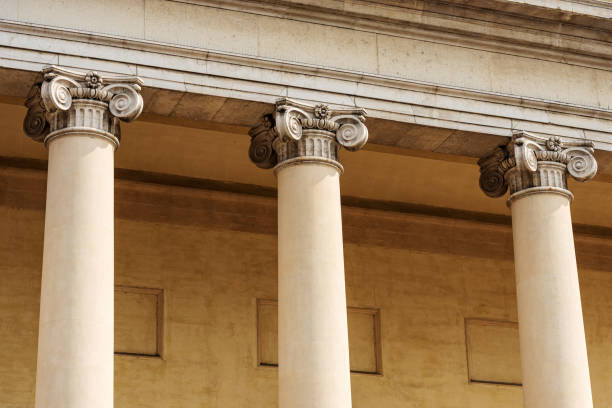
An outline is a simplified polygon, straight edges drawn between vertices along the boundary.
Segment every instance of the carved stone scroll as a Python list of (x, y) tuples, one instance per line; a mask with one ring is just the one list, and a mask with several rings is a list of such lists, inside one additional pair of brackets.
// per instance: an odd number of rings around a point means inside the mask
[(368, 139), (368, 131), (365, 125), (365, 111), (361, 109), (332, 109), (323, 104), (312, 106), (303, 104), (287, 99), (282, 99), (276, 102), (274, 113), (263, 116), (261, 123), (250, 130), (251, 144), (249, 151), (249, 157), (260, 168), (270, 168), (300, 161), (317, 161), (333, 165), (342, 170), (338, 157), (339, 148), (343, 147), (350, 151), (356, 151), (365, 145)]
[(47, 143), (51, 140), (64, 134), (84, 132), (109, 139), (118, 147), (120, 139), (119, 120), (128, 122), (137, 118), (143, 110), (143, 100), (141, 94), (142, 80), (137, 77), (120, 77), (102, 76), (95, 72), (82, 73), (52, 66), (44, 69), (30, 91), (25, 104), (28, 109), (23, 126), (25, 133), (34, 140)]
[(479, 160), (480, 172), (480, 187), (488, 196), (495, 197), (501, 196), (510, 188), (511, 199), (519, 193), (531, 191), (549, 191), (564, 194), (572, 198), (571, 192), (567, 189), (567, 174), (582, 182), (593, 178), (597, 171), (597, 163), (593, 155), (593, 143), (589, 141), (569, 142), (563, 142), (559, 137), (543, 138), (523, 131), (514, 133), (510, 142), (505, 146), (497, 148), (492, 154)]

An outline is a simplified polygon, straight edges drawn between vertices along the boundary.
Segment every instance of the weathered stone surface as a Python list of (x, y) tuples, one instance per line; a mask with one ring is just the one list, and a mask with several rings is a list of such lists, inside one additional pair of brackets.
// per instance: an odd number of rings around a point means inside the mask
[(488, 195), (492, 197), (500, 197), (510, 188), (510, 199), (532, 192), (553, 191), (572, 197), (567, 186), (567, 175), (571, 175), (576, 180), (582, 182), (589, 180), (594, 177), (598, 170), (597, 162), (593, 154), (593, 143), (588, 141), (569, 143), (563, 143), (559, 137), (545, 139), (523, 132), (517, 132), (506, 146), (498, 148), (490, 155), (480, 159), (478, 163), (481, 169), (480, 184), (481, 189)]
[(249, 131), (251, 138), (251, 144), (249, 150), (249, 157), (258, 167), (267, 168), (284, 166), (301, 162), (317, 162), (330, 164), (342, 170), (338, 156), (340, 147), (353, 151), (360, 150), (368, 141), (368, 130), (364, 123), (366, 111), (362, 109), (331, 109), (327, 104), (305, 105), (287, 99), (282, 99), (277, 101), (273, 112), (263, 116), (260, 124)]
[(47, 67), (30, 89), (25, 104), (28, 110), (23, 123), (24, 132), (34, 140), (47, 144), (55, 138), (70, 133), (83, 133), (108, 139), (118, 146), (120, 138), (119, 120), (132, 121), (139, 116), (143, 108), (143, 100), (140, 94), (142, 82), (138, 77), (103, 77), (94, 71), (84, 73), (62, 69), (57, 67)]

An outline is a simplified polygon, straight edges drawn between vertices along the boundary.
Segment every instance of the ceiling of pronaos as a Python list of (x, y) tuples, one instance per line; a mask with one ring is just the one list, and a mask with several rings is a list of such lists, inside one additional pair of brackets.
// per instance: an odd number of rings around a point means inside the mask
[(594, 141), (600, 166), (599, 177), (587, 185), (571, 186), (577, 198), (574, 206), (576, 222), (612, 226), (612, 215), (605, 214), (612, 174), (612, 3), (598, 0), (448, 0), (378, 1), (356, 0), (142, 0), (138, 1), (50, 0), (4, 0), (0, 20), (0, 93), (1, 139), (0, 156), (45, 159), (45, 150), (22, 135), (20, 129), (25, 110), (21, 105), (38, 72), (47, 65), (106, 73), (138, 75), (144, 80), (145, 111), (139, 121), (123, 126), (123, 144), (116, 154), (118, 168), (268, 187), (274, 187), (273, 173), (257, 169), (247, 160), (248, 130), (282, 97), (340, 107), (359, 106), (368, 110), (369, 143), (364, 151), (344, 155), (343, 195), (359, 198), (412, 203), (507, 215), (503, 200), (489, 200), (478, 189), (476, 160), (507, 140), (515, 129), (567, 139), (588, 139)]

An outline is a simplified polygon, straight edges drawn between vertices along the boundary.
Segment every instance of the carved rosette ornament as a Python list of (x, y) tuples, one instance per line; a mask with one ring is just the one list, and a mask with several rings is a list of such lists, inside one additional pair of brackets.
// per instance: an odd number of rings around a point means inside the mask
[(304, 105), (288, 99), (282, 99), (276, 102), (274, 113), (264, 116), (261, 123), (249, 131), (251, 142), (249, 153), (250, 158), (258, 167), (266, 169), (273, 168), (277, 169), (289, 165), (306, 162), (317, 162), (332, 165), (342, 172), (342, 167), (338, 160), (338, 154), (340, 145), (350, 151), (356, 151), (365, 145), (368, 139), (368, 131), (365, 125), (365, 111), (361, 109), (331, 109), (326, 105), (321, 104), (314, 106)]
[(562, 142), (559, 137), (544, 138), (525, 132), (516, 132), (509, 143), (505, 146), (497, 148), (490, 156), (480, 159), (478, 163), (480, 167), (480, 188), (490, 197), (500, 197), (510, 188), (510, 195), (509, 202), (522, 195), (540, 192), (551, 192), (566, 195), (570, 200), (574, 197), (567, 187), (567, 176), (568, 172), (575, 180), (583, 182), (593, 178), (597, 171), (597, 163), (593, 155), (593, 143), (589, 141), (569, 142)]
[(52, 66), (44, 69), (41, 75), (31, 89), (25, 103), (28, 110), (23, 127), (26, 134), (33, 139), (47, 144), (56, 137), (71, 134), (85, 134), (101, 137), (109, 140), (118, 148), (120, 140), (120, 120), (128, 122), (137, 118), (143, 110), (143, 100), (140, 94), (142, 81), (139, 77), (118, 77), (102, 76), (95, 72), (81, 73)]

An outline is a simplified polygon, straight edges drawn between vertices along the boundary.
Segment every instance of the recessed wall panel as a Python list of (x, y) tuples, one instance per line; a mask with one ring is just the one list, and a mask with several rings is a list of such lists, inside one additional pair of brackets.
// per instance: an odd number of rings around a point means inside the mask
[[(380, 332), (380, 317), (378, 309), (349, 307), (347, 316), (348, 324), (350, 363), (351, 371), (355, 373), (376, 374), (382, 374), (382, 366)], [(257, 304), (257, 317), (258, 365), (265, 366), (278, 366), (278, 332), (277, 301), (258, 299)]]
[(518, 385), (522, 384), (518, 327), (517, 323), (513, 322), (478, 319), (466, 319), (466, 334), (469, 380), (473, 382), (490, 383), (512, 385)]
[(115, 353), (122, 354), (153, 356), (161, 356), (163, 304), (162, 290), (158, 289), (127, 287), (115, 287)]

